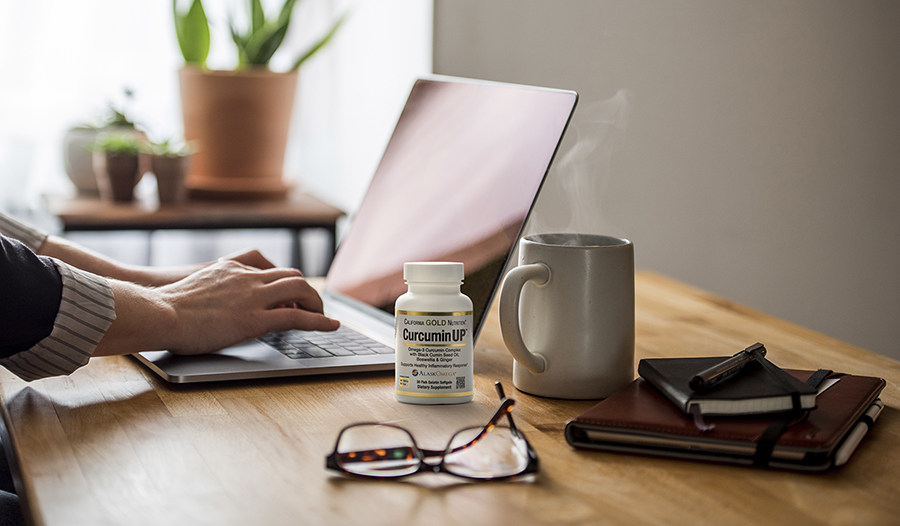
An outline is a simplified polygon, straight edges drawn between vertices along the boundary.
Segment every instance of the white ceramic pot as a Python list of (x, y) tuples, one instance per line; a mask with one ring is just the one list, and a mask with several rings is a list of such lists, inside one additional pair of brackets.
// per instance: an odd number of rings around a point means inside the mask
[(100, 129), (80, 128), (68, 130), (64, 137), (63, 144), (64, 163), (67, 175), (76, 187), (79, 196), (92, 197), (100, 196), (96, 177), (93, 170), (92, 154), (88, 149), (100, 132)]

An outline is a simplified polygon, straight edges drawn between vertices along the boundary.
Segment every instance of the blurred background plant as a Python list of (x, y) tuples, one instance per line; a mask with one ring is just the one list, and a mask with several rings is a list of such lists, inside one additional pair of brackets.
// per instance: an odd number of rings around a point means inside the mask
[(120, 105), (112, 101), (108, 101), (106, 111), (99, 124), (89, 123), (83, 123), (74, 127), (76, 129), (100, 129), (116, 127), (124, 128), (137, 129), (138, 125), (132, 119), (129, 115), (129, 107), (134, 101), (135, 97), (135, 93), (130, 87), (124, 87), (122, 91), (124, 96), (124, 101)]
[(121, 132), (107, 132), (99, 134), (96, 139), (90, 147), (90, 150), (94, 152), (101, 152), (116, 156), (137, 155), (144, 151), (147, 147), (147, 142), (135, 133)]
[[(237, 70), (252, 67), (268, 67), (271, 60), (282, 44), (290, 26), (293, 12), (298, 0), (285, 0), (275, 17), (268, 17), (265, 12), (261, 0), (248, 0), (249, 23), (242, 29), (237, 26), (233, 16), (229, 16), (228, 27), (238, 55)], [(193, 0), (186, 12), (179, 11), (177, 0), (173, 0), (173, 9), (176, 35), (185, 64), (205, 68), (210, 49), (210, 24), (201, 0)], [(323, 37), (316, 41), (293, 61), (290, 70), (295, 70), (330, 41), (346, 18), (346, 13), (334, 23)]]
[(83, 123), (70, 128), (63, 137), (63, 151), (66, 173), (76, 188), (78, 194), (84, 196), (94, 196), (98, 195), (99, 190), (94, 172), (91, 153), (100, 134), (113, 131), (135, 135), (141, 139), (145, 138), (145, 134), (135, 122), (131, 115), (131, 109), (135, 101), (135, 91), (125, 86), (122, 90), (122, 98), (118, 101), (107, 100), (105, 114), (93, 122)]
[(91, 145), (93, 170), (101, 199), (108, 201), (123, 202), (128, 202), (134, 199), (134, 188), (142, 178), (148, 167), (146, 159), (142, 153), (146, 147), (146, 137), (135, 132), (119, 130), (120, 131), (101, 132)]
[(160, 141), (152, 141), (147, 143), (144, 150), (150, 157), (150, 171), (154, 174), (157, 184), (157, 194), (160, 207), (185, 203), (188, 199), (188, 192), (184, 182), (190, 167), (193, 149), (189, 143), (177, 138), (168, 138)]
[(187, 156), (193, 153), (193, 148), (183, 140), (174, 138), (168, 138), (161, 141), (152, 141), (147, 144), (145, 151), (151, 155), (163, 157), (180, 157)]

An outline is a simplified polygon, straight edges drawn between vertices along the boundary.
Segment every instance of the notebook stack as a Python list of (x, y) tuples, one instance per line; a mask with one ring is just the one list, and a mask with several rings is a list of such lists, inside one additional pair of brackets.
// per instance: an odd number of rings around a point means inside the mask
[(565, 431), (567, 442), (578, 448), (807, 471), (824, 471), (846, 463), (884, 406), (878, 397), (886, 382), (880, 378), (820, 371), (781, 369), (759, 355), (734, 377), (708, 390), (697, 392), (688, 385), (695, 374), (730, 357), (642, 359), (638, 369), (640, 378), (568, 423)]

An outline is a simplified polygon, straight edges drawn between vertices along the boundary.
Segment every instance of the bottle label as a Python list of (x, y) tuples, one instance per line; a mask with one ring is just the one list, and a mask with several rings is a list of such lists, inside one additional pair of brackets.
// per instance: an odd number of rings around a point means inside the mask
[(448, 398), (469, 396), (473, 394), (473, 311), (455, 312), (419, 312), (398, 310), (395, 317), (396, 361), (396, 394), (426, 398)]

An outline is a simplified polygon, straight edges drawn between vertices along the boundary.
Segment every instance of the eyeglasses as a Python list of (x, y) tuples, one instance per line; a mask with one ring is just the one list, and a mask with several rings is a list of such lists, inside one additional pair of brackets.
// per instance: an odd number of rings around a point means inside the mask
[[(458, 431), (443, 450), (425, 450), (419, 448), (409, 431), (393, 424), (362, 423), (349, 425), (341, 431), (337, 439), (335, 449), (326, 459), (326, 468), (347, 474), (366, 477), (387, 478), (404, 477), (423, 472), (446, 473), (464, 478), (484, 480), (501, 480), (538, 472), (538, 459), (535, 451), (522, 433), (516, 428), (511, 413), (515, 404), (514, 400), (506, 398), (501, 384), (497, 381), (496, 386), (501, 405), (486, 426), (468, 428)], [(508, 425), (497, 424), (506, 416)]]

